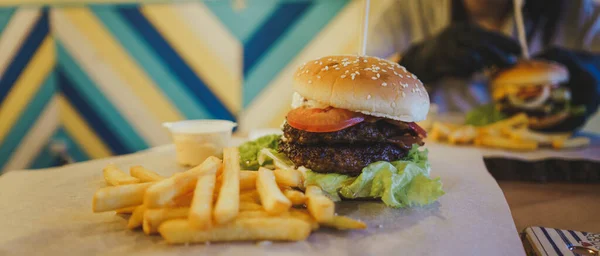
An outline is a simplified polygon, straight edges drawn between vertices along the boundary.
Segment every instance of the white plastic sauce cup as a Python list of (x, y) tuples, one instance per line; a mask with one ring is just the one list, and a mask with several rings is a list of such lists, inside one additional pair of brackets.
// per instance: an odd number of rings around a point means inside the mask
[(177, 161), (180, 165), (189, 166), (195, 166), (201, 164), (204, 160), (210, 156), (222, 157), (223, 148), (228, 146), (230, 142), (232, 134), (232, 129), (238, 125), (233, 122), (225, 120), (186, 120), (175, 122), (163, 123), (164, 127), (168, 128), (171, 133), (176, 150), (176, 155)]

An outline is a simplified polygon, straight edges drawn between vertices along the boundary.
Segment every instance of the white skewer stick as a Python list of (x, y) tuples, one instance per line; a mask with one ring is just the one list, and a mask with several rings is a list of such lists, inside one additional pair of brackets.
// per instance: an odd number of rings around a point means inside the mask
[(364, 8), (363, 19), (362, 32), (362, 36), (360, 46), (360, 55), (366, 55), (366, 51), (368, 34), (369, 13), (370, 11), (370, 0), (364, 0)]
[(523, 17), (522, 12), (522, 6), (523, 0), (515, 0), (513, 1), (514, 9), (515, 20), (516, 24), (518, 33), (519, 44), (520, 43), (522, 50), (522, 55), (524, 59), (529, 59), (529, 52), (528, 48), (526, 35), (525, 33)]

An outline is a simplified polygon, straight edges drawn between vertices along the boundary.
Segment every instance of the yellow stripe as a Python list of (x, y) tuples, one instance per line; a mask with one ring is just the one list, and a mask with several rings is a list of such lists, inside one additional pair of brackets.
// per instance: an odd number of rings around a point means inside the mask
[(89, 157), (96, 159), (111, 156), (112, 154), (108, 147), (103, 142), (94, 132), (75, 109), (73, 107), (64, 96), (60, 95), (57, 98), (60, 114), (60, 119), (66, 130), (86, 153)]
[(111, 35), (88, 8), (65, 8), (64, 13), (70, 20), (80, 33), (86, 36), (92, 47), (96, 49), (100, 61), (104, 61), (111, 66), (113, 71), (127, 83), (138, 98), (139, 97), (146, 107), (162, 122), (180, 120), (184, 118), (180, 113), (168, 99), (164, 97), (161, 91), (135, 62), (115, 39)]
[(55, 62), (55, 53), (53, 47), (53, 39), (48, 36), (44, 40), (31, 60), (19, 77), (5, 99), (0, 105), (0, 143), (4, 138), (34, 96), (46, 79), (54, 66)]
[(229, 110), (236, 114), (241, 108), (241, 74), (235, 74), (223, 62), (204, 41), (197, 37), (199, 33), (203, 36), (210, 36), (211, 31), (193, 31), (189, 26), (172, 7), (166, 4), (161, 5), (146, 5), (142, 7), (142, 12), (146, 17), (165, 38), (197, 75), (199, 75)]

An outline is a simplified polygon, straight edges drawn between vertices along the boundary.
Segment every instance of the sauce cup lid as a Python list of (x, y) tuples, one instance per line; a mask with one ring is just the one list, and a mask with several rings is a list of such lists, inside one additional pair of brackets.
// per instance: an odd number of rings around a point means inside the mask
[(237, 123), (227, 120), (205, 119), (201, 119), (199, 120), (186, 120), (174, 122), (167, 122), (163, 123), (164, 127), (168, 128), (171, 133), (198, 134), (214, 133), (227, 132), (231, 132), (232, 129), (237, 126)]

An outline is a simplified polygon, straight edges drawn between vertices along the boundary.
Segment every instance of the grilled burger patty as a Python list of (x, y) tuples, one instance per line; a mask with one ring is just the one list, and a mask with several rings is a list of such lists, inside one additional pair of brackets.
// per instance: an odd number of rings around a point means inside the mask
[(332, 145), (320, 144), (306, 145), (290, 142), (281, 141), (279, 144), (279, 151), (285, 153), (296, 166), (303, 166), (316, 172), (325, 173), (336, 173), (352, 175), (356, 175), (360, 174), (363, 168), (371, 163), (379, 161), (393, 161), (398, 160), (406, 156), (408, 150), (396, 146), (388, 143), (376, 143), (368, 145), (353, 144), (342, 144)]
[(373, 122), (363, 122), (345, 129), (339, 131), (333, 132), (318, 133), (305, 131), (296, 129), (285, 123), (283, 130), (286, 141), (305, 145), (320, 144), (352, 144), (375, 143), (388, 143), (393, 142), (390, 138), (396, 138), (408, 135), (409, 136), (416, 136), (416, 134), (406, 123), (391, 124), (383, 120)]

